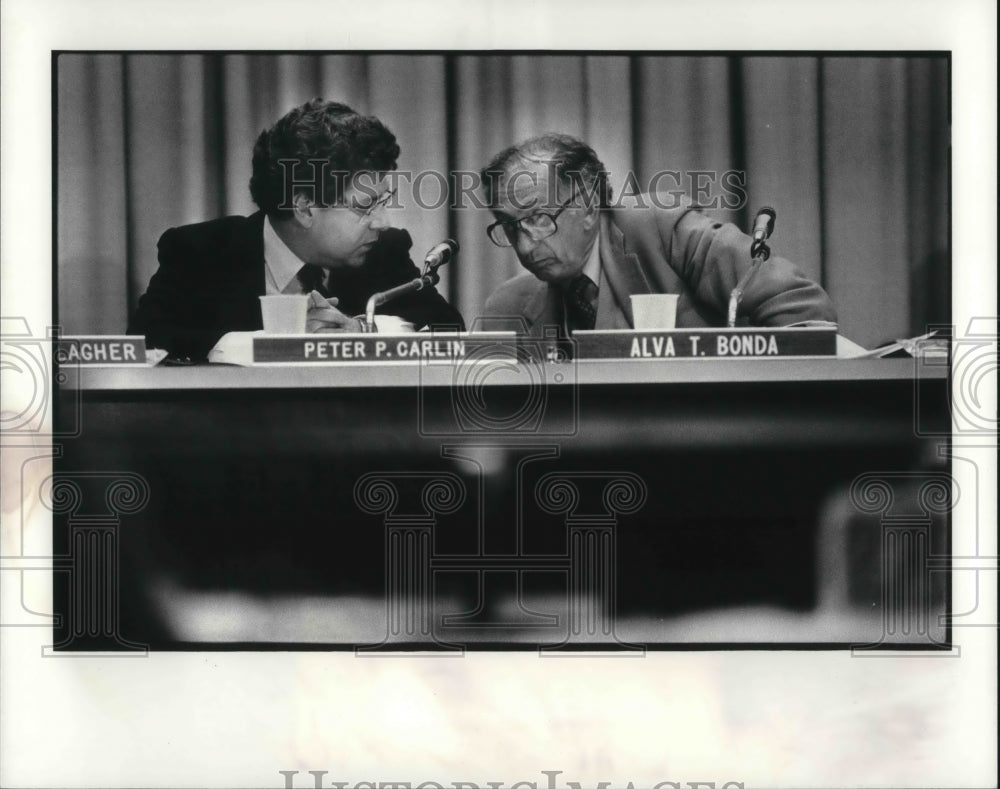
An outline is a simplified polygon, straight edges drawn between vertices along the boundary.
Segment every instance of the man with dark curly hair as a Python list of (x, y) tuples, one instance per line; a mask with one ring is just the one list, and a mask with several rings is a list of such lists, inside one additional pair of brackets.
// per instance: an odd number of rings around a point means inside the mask
[[(395, 169), (400, 150), (393, 133), (376, 118), (362, 116), (344, 104), (316, 99), (292, 110), (259, 136), (253, 152), (250, 192), (260, 211), (249, 217), (234, 216), (167, 230), (158, 241), (159, 266), (130, 323), (129, 333), (144, 334), (150, 346), (168, 350), (172, 356), (202, 360), (226, 332), (262, 329), (259, 295), (308, 294), (309, 298), (308, 331), (357, 331), (362, 327), (353, 316), (362, 313), (369, 296), (420, 276), (408, 255), (412, 242), (407, 231), (389, 227), (385, 210), (392, 197), (386, 175)], [(393, 300), (384, 310), (412, 323), (418, 329), (429, 326), (465, 328), (461, 316), (432, 287)]]
[[(525, 141), (498, 153), (482, 172), (483, 185), (496, 221), (487, 230), (491, 242), (502, 247), (512, 247), (526, 272), (499, 286), (486, 301), (485, 316), (492, 319), (514, 318), (541, 337), (548, 326), (560, 327), (564, 336), (578, 329), (629, 329), (634, 327), (630, 295), (654, 293), (679, 294), (675, 321), (678, 328), (725, 327), (729, 295), (750, 263), (751, 239), (733, 225), (714, 221), (689, 202), (674, 206), (670, 195), (640, 195), (635, 207), (613, 206), (605, 168), (592, 147), (566, 134), (548, 134)], [(756, 274), (742, 297), (740, 318), (751, 325), (772, 326), (836, 321), (836, 312), (826, 292), (787, 260), (774, 256)]]

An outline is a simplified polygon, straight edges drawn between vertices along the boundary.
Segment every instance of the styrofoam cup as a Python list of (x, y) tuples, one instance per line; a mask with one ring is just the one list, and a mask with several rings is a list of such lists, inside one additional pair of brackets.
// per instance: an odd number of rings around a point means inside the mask
[(306, 325), (309, 300), (309, 295), (270, 295), (260, 297), (262, 318), (264, 331), (268, 333), (283, 333), (302, 334), (306, 333)]
[(630, 296), (632, 307), (634, 323), (634, 328), (638, 330), (667, 330), (676, 328), (676, 314), (678, 298), (678, 294), (638, 294)]

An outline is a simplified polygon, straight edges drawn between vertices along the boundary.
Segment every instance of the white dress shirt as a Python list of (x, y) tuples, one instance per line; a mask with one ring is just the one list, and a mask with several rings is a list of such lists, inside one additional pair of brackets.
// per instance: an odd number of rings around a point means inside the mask
[[(297, 276), (298, 272), (305, 264), (282, 240), (274, 229), (269, 217), (265, 217), (263, 229), (263, 241), (265, 265), (265, 295), (294, 295), (306, 293)], [(328, 273), (324, 269), (324, 283)]]

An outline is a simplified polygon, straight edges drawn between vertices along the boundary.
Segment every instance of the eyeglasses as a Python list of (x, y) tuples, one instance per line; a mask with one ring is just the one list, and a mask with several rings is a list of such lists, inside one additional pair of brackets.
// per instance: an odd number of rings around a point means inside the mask
[(486, 230), (488, 236), (495, 245), (502, 247), (511, 247), (516, 243), (519, 233), (523, 232), (533, 240), (538, 241), (551, 236), (556, 233), (558, 228), (556, 222), (557, 217), (567, 208), (573, 197), (565, 201), (555, 213), (537, 212), (517, 220), (504, 220), (493, 223)]
[(379, 208), (386, 208), (393, 199), (397, 192), (397, 188), (384, 193), (375, 200), (363, 205), (354, 201), (353, 204), (347, 207), (363, 219), (369, 219)]
[(360, 204), (354, 198), (351, 205), (341, 204), (333, 204), (324, 206), (308, 205), (312, 208), (333, 208), (346, 209), (358, 216), (359, 222), (368, 220), (373, 216), (375, 212), (381, 208), (386, 208), (393, 199), (398, 190), (394, 189), (382, 194), (379, 198), (366, 204)]

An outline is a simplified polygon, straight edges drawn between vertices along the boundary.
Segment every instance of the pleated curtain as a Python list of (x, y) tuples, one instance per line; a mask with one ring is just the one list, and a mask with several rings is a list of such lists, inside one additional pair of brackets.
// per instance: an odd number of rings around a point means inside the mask
[[(518, 140), (547, 131), (565, 132), (589, 141), (610, 171), (612, 186), (620, 193), (630, 172), (640, 187), (662, 170), (680, 173), (680, 188), (690, 191), (696, 173), (744, 172), (747, 204), (731, 210), (720, 204), (713, 214), (746, 228), (758, 206), (773, 205), (779, 213), (772, 247), (826, 287), (837, 305), (843, 334), (866, 346), (921, 332), (928, 323), (947, 323), (950, 317), (948, 63), (945, 57), (839, 56), (384, 54), (61, 54), (56, 57), (58, 321), (67, 333), (119, 333), (156, 268), (156, 240), (168, 227), (256, 210), (247, 191), (255, 136), (289, 109), (318, 95), (380, 117), (399, 139), (401, 170), (434, 173), (477, 172), (496, 152)], [(420, 181), (422, 207), (406, 186), (399, 191), (403, 209), (391, 213), (391, 222), (411, 231), (416, 263), (435, 242), (452, 235), (462, 244), (459, 261), (444, 273), (441, 289), (472, 322), (492, 289), (520, 270), (511, 251), (494, 248), (484, 234), (490, 213), (442, 194), (442, 178), (427, 175)]]

